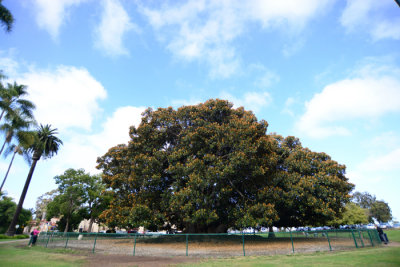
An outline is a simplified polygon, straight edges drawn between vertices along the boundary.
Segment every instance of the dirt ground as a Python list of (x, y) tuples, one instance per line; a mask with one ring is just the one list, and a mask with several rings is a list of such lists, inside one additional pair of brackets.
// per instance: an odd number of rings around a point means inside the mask
[[(194, 257), (177, 256), (171, 257), (142, 256), (113, 255), (96, 254), (88, 256), (87, 261), (89, 262), (84, 266), (91, 267), (105, 266), (108, 267), (115, 266), (122, 267), (129, 266), (148, 267), (153, 266), (157, 267), (166, 266), (172, 266), (177, 264), (188, 263), (194, 263), (199, 262), (204, 258)], [(389, 244), (384, 246), (393, 247), (400, 247), (400, 242), (390, 242)]]

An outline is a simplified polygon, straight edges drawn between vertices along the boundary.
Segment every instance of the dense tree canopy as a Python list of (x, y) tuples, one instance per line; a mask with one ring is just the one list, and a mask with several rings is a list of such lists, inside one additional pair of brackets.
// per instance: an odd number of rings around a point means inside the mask
[[(5, 196), (0, 196), (0, 233), (4, 233), (9, 225), (13, 218), (13, 216), (16, 210), (17, 205), (12, 199), (12, 198)], [(26, 226), (29, 221), (30, 221), (32, 217), (32, 213), (31, 211), (26, 209), (22, 209), (19, 217), (17, 223), (20, 227), (17, 229), (22, 230), (24, 226)]]
[[(112, 197), (111, 206), (101, 214), (108, 222), (119, 226), (134, 227), (142, 225), (150, 229), (168, 228), (174, 225), (187, 232), (224, 232), (230, 227), (234, 227), (311, 224), (321, 224), (339, 214), (348, 198), (352, 186), (344, 175), (345, 167), (331, 160), (329, 156), (323, 153), (315, 153), (301, 146), (300, 142), (294, 137), (284, 139), (278, 136), (266, 134), (268, 124), (264, 121), (258, 121), (253, 113), (240, 108), (234, 109), (229, 101), (217, 100), (210, 100), (202, 104), (182, 107), (177, 110), (170, 108), (149, 109), (144, 112), (141, 124), (130, 129), (130, 142), (126, 145), (119, 145), (112, 148), (102, 157), (98, 159), (99, 167), (103, 172), (103, 180), (111, 190)], [(285, 206), (286, 200), (291, 202)]]
[(75, 228), (84, 219), (90, 219), (89, 233), (93, 222), (97, 220), (101, 212), (105, 209), (109, 202), (107, 193), (102, 194), (105, 189), (105, 187), (99, 175), (91, 175), (83, 169), (68, 169), (61, 175), (54, 177), (56, 184), (58, 184), (58, 188), (56, 191), (56, 196), (54, 197), (46, 203), (39, 202), (46, 205), (47, 219), (54, 217), (61, 217), (58, 227), (66, 232)]
[(343, 203), (346, 203), (350, 197), (349, 193), (353, 187), (345, 176), (345, 167), (332, 160), (330, 156), (324, 153), (317, 153), (303, 147), (299, 139), (291, 136), (285, 138), (275, 134), (271, 136), (276, 140), (276, 151), (279, 159), (277, 164), (272, 186), (270, 190), (272, 198), (267, 199), (271, 202), (275, 203), (279, 216), (279, 220), (275, 222), (275, 226), (293, 226), (316, 225), (325, 225), (330, 219), (338, 217), (343, 209)]
[(369, 211), (352, 202), (348, 202), (345, 207), (345, 210), (342, 215), (331, 222), (331, 224), (335, 226), (344, 225), (346, 225), (367, 224), (369, 222), (368, 217), (368, 215)]

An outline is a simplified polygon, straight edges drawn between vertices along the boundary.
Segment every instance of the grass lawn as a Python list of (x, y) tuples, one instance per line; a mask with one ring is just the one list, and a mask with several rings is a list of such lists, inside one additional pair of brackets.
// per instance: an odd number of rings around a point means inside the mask
[(387, 234), (389, 241), (391, 241), (400, 242), (400, 230), (396, 229), (394, 230), (385, 230), (383, 231)]
[(382, 247), (378, 248), (366, 248), (353, 250), (349, 251), (313, 253), (309, 254), (284, 255), (270, 256), (262, 256), (240, 257), (228, 259), (207, 260), (197, 264), (184, 264), (178, 266), (194, 266), (198, 267), (205, 266), (272, 266), (351, 266), (400, 266), (400, 247)]
[(26, 267), (30, 266), (34, 267), (49, 266), (63, 267), (72, 266), (81, 266), (85, 261), (86, 257), (82, 255), (70, 254), (72, 252), (69, 250), (64, 250), (46, 249), (42, 247), (34, 247), (30, 248), (25, 245), (27, 244), (21, 245), (21, 243), (17, 244), (0, 244), (0, 266)]

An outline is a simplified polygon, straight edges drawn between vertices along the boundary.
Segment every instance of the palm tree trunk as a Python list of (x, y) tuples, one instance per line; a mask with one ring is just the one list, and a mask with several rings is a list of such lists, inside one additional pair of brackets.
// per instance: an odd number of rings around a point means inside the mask
[(4, 109), (1, 113), (0, 118), (0, 122), (5, 112)]
[(12, 159), (10, 163), (7, 171), (4, 178), (2, 183), (0, 187), (0, 192), (1, 192), (5, 182), (7, 178), (11, 167), (13, 163), (13, 161), (17, 152), (17, 151), (16, 149), (13, 155)]
[(25, 186), (24, 187), (18, 204), (13, 218), (5, 235), (9, 236), (13, 236), (15, 234), (16, 228), (15, 228), (21, 211), (22, 209), (23, 203), (27, 193), (31, 179), (32, 179), (33, 173), (36, 166), (37, 162), (40, 158), (40, 156), (34, 155), (32, 164), (26, 180)]
[(0, 155), (1, 155), (7, 142), (7, 139), (6, 139), (3, 144), (0, 151)]

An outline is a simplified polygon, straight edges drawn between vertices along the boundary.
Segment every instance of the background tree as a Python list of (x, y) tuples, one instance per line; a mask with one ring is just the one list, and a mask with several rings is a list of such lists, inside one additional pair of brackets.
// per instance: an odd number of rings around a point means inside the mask
[(391, 220), (392, 219), (391, 210), (388, 204), (382, 200), (376, 200), (376, 199), (375, 195), (371, 195), (370, 193), (366, 192), (360, 193), (362, 192), (354, 192), (352, 198), (353, 202), (360, 206), (360, 207), (364, 208), (368, 210), (369, 218), (369, 222), (374, 222), (374, 219), (381, 223), (382, 222), (387, 222)]
[(366, 209), (370, 209), (372, 206), (372, 204), (376, 202), (376, 197), (367, 192), (363, 192), (363, 193), (357, 191), (355, 192), (354, 192), (352, 196), (352, 200), (362, 208)]
[(5, 234), (10, 236), (14, 235), (15, 231), (15, 225), (17, 224), (18, 218), (20, 214), (25, 197), (37, 163), (41, 157), (50, 158), (58, 153), (59, 147), (62, 143), (60, 139), (56, 137), (57, 129), (51, 129), (51, 125), (41, 125), (35, 133), (35, 140), (30, 149), (32, 152), (32, 163), (19, 201), (17, 207), (16, 211), (7, 231)]
[(344, 211), (340, 218), (337, 218), (330, 222), (329, 224), (337, 227), (341, 225), (350, 225), (363, 224), (367, 224), (369, 221), (369, 211), (352, 202), (350, 202), (346, 204)]
[(91, 232), (92, 225), (98, 218), (101, 212), (107, 207), (109, 202), (107, 194), (103, 194), (105, 187), (99, 175), (91, 175), (82, 169), (68, 169), (61, 175), (54, 177), (55, 181), (58, 186), (57, 190), (58, 194), (47, 206), (47, 218), (56, 217), (62, 218), (58, 224), (60, 229), (64, 229), (65, 232), (72, 230), (84, 219), (89, 219), (89, 227), (88, 232)]
[(3, 0), (0, 0), (0, 21), (6, 32), (10, 32), (12, 29), (13, 24), (14, 22), (14, 18), (10, 11), (5, 7), (2, 3)]
[[(12, 198), (5, 196), (0, 196), (0, 232), (5, 232), (11, 221), (16, 210), (17, 205), (12, 199)], [(23, 209), (22, 210), (17, 222), (17, 224), (21, 226), (17, 229), (22, 232), (24, 226), (31, 220), (32, 216), (31, 210)]]
[(89, 176), (83, 169), (76, 170), (72, 169), (68, 169), (61, 175), (54, 177), (56, 184), (58, 184), (58, 189), (59, 195), (56, 196), (53, 201), (48, 204), (48, 213), (47, 217), (50, 218), (54, 216), (61, 216), (65, 221), (65, 225), (64, 232), (68, 232), (71, 227), (70, 226), (71, 219), (79, 219), (78, 212), (81, 208), (82, 204), (86, 202), (86, 197), (84, 185), (85, 181), (88, 180)]
[(84, 188), (86, 203), (85, 203), (87, 211), (89, 222), (88, 232), (90, 233), (92, 230), (92, 226), (94, 222), (98, 221), (100, 214), (107, 208), (109, 204), (111, 199), (108, 193), (105, 192), (106, 186), (102, 182), (101, 175), (92, 175), (94, 176), (89, 175), (84, 184)]
[(370, 211), (370, 215), (374, 218), (380, 223), (385, 222), (392, 220), (392, 216), (390, 207), (389, 206), (386, 202), (382, 201), (375, 201), (371, 206)]
[[(177, 110), (170, 108), (155, 110), (149, 109), (144, 112), (142, 121), (138, 128), (131, 127), (130, 132), (131, 139), (128, 145), (119, 145), (110, 149), (107, 154), (98, 159), (99, 167), (103, 172), (103, 180), (111, 191), (112, 199), (110, 206), (101, 216), (109, 222), (116, 223), (120, 226), (135, 227), (145, 225), (150, 229), (160, 228), (167, 222), (187, 232), (224, 232), (230, 227), (240, 228), (251, 226), (271, 226), (275, 223), (286, 226), (305, 223), (320, 224), (338, 215), (349, 198), (349, 193), (352, 188), (344, 174), (346, 168), (331, 160), (329, 156), (323, 153), (316, 153), (304, 148), (292, 137), (284, 141), (287, 148), (280, 150), (281, 143), (274, 137), (266, 134), (268, 124), (264, 121), (258, 121), (252, 112), (246, 111), (242, 108), (233, 109), (231, 102), (220, 100), (210, 100), (202, 104), (182, 107)], [(291, 201), (289, 208), (285, 208), (279, 196)]]
[(48, 192), (38, 197), (36, 202), (35, 213), (36, 220), (41, 220), (46, 219), (47, 207), (48, 204), (53, 201), (53, 200), (58, 193), (58, 190), (56, 189), (53, 190)]

